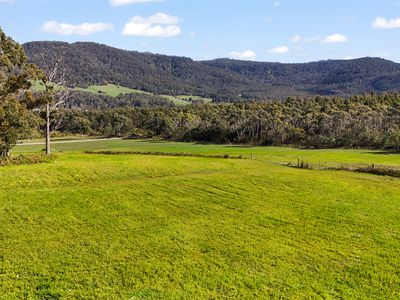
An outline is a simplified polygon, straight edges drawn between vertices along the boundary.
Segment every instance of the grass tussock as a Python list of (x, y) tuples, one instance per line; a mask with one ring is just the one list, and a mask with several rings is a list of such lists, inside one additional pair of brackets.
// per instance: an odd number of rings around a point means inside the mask
[(301, 169), (314, 170), (337, 170), (354, 172), (370, 174), (384, 176), (396, 177), (400, 178), (400, 168), (396, 167), (378, 165), (372, 164), (368, 165), (352, 164), (344, 164), (342, 163), (338, 165), (324, 165), (320, 163), (317, 164), (315, 163), (306, 162), (302, 160), (298, 160), (297, 164), (288, 163), (287, 166)]
[(377, 168), (375, 165), (371, 165), (366, 167), (361, 167), (353, 169), (354, 172), (365, 173), (384, 176), (399, 177), (400, 179), (400, 169), (398, 169), (390, 167), (378, 166)]
[(0, 167), (10, 166), (17, 165), (32, 165), (36, 164), (45, 163), (53, 160), (56, 157), (53, 155), (47, 156), (39, 154), (32, 154), (28, 155), (19, 155), (7, 157), (1, 157), (0, 160)]
[(209, 154), (211, 155), (195, 153), (171, 152), (164, 152), (142, 151), (86, 151), (83, 153), (90, 154), (115, 155), (145, 155), (158, 156), (181, 157), (189, 157), (206, 158), (229, 159), (245, 159), (243, 155), (218, 154)]

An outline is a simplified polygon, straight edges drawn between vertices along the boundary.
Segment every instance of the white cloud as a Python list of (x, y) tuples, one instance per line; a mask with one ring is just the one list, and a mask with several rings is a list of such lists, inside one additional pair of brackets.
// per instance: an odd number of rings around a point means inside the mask
[(178, 23), (178, 18), (167, 14), (161, 13), (155, 13), (157, 14), (151, 16), (147, 18), (144, 18), (140, 16), (134, 16), (132, 19), (135, 23), (140, 24), (163, 24), (174, 25)]
[(388, 20), (388, 19), (381, 17), (377, 17), (372, 24), (372, 28), (375, 29), (391, 29), (400, 28), (400, 18)]
[(322, 39), (318, 36), (307, 37), (299, 35), (296, 35), (292, 37), (291, 36), (290, 41), (293, 43), (307, 43), (314, 42)]
[(165, 0), (111, 0), (109, 1), (112, 6), (117, 7), (132, 4), (142, 3), (157, 2), (162, 2)]
[(13, 0), (0, 0), (0, 3), (13, 4), (16, 2)]
[(319, 42), (327, 44), (332, 43), (340, 43), (347, 42), (349, 41), (348, 37), (342, 34), (335, 34), (324, 37), (318, 36), (313, 36), (309, 37), (305, 36), (297, 35), (292, 36), (289, 40), (293, 43), (295, 44), (302, 43), (306, 43)]
[(242, 52), (238, 51), (231, 51), (229, 54), (230, 57), (235, 59), (246, 60), (255, 60), (256, 58), (256, 54), (254, 51), (250, 50), (247, 50)]
[(106, 31), (113, 30), (113, 25), (106, 23), (84, 23), (75, 25), (66, 23), (60, 23), (56, 21), (49, 21), (42, 25), (42, 31), (50, 33), (55, 33), (61, 35), (79, 35), (84, 36), (92, 34)]
[(302, 37), (300, 35), (296, 35), (292, 37), (291, 36), (290, 41), (293, 43), (298, 43), (302, 41)]
[(171, 37), (179, 35), (181, 32), (181, 28), (177, 25), (179, 21), (177, 17), (171, 16), (167, 14), (162, 13), (158, 13), (147, 18), (144, 18), (140, 16), (135, 16), (127, 23), (126, 23), (122, 33), (123, 35), (132, 36), (160, 37)]
[(327, 36), (321, 41), (326, 44), (337, 43), (341, 43), (348, 42), (348, 37), (342, 34), (335, 34)]
[(286, 54), (290, 52), (290, 49), (286, 46), (280, 46), (282, 47), (278, 47), (270, 49), (268, 52), (272, 54)]
[(281, 1), (279, 0), (274, 0), (273, 3), (274, 8), (275, 7), (279, 7), (281, 3)]
[(272, 23), (273, 22), (273, 18), (271, 17), (266, 17), (265, 19), (264, 17), (264, 22), (267, 23)]
[(389, 58), (391, 55), (389, 53), (385, 52), (381, 53), (375, 53), (370, 56), (374, 57), (387, 58)]

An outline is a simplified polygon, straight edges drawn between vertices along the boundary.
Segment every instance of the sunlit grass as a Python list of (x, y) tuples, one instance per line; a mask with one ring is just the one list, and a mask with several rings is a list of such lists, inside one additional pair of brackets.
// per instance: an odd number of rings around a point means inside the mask
[[(71, 152), (77, 152), (101, 150), (130, 151), (180, 152), (187, 153), (214, 154), (226, 154), (243, 155), (250, 159), (252, 155), (255, 160), (279, 163), (296, 163), (299, 159), (307, 162), (327, 164), (332, 163), (356, 163), (394, 165), (400, 165), (400, 153), (386, 153), (382, 151), (343, 149), (308, 150), (286, 147), (258, 147), (231, 145), (222, 145), (204, 144), (140, 140), (106, 140), (104, 141), (73, 143), (58, 143), (53, 146), (54, 151)], [(44, 145), (28, 145), (15, 147), (12, 152), (16, 154), (19, 153), (40, 152), (44, 147)]]
[[(86, 88), (75, 88), (75, 90), (84, 92), (88, 92), (94, 94), (101, 94), (106, 95), (112, 97), (117, 97), (121, 95), (132, 94), (138, 94), (153, 95), (152, 93), (146, 92), (140, 90), (119, 86), (112, 84), (108, 84), (104, 85), (98, 85), (90, 86)], [(182, 95), (178, 96), (162, 95), (158, 95), (172, 102), (176, 105), (187, 105), (191, 103), (191, 101), (200, 101), (204, 103), (212, 102), (212, 99), (195, 96)], [(40, 85), (38, 88), (40, 89)]]
[(125, 87), (119, 86), (112, 84), (107, 84), (105, 85), (98, 85), (90, 86), (86, 88), (76, 88), (75, 90), (92, 93), (93, 94), (103, 94), (112, 97), (116, 97), (121, 95), (130, 94), (145, 94), (149, 95), (151, 94), (140, 90), (132, 89)]
[[(275, 163), (304, 157), (307, 161), (364, 162), (400, 165), (400, 154), (383, 155), (378, 152), (345, 150), (301, 150), (289, 148), (243, 147), (143, 141), (114, 141), (53, 145), (57, 151), (63, 151), (51, 162), (39, 165), (29, 165), (0, 168), (0, 218), (2, 225), (0, 236), (0, 290), (4, 299), (163, 299), (270, 298), (295, 299), (324, 298), (367, 299), (395, 299), (400, 297), (400, 255), (400, 179), (339, 171), (319, 171), (288, 168)], [(246, 155), (250, 159), (232, 160), (209, 158), (128, 155), (85, 155), (82, 150), (148, 151)], [(36, 146), (16, 147), (15, 152), (39, 150)]]

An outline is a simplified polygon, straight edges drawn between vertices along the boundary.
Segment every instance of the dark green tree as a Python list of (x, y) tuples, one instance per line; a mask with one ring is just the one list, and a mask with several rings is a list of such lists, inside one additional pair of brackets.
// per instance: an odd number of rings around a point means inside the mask
[(0, 29), (0, 156), (9, 156), (10, 150), (16, 143), (18, 138), (27, 133), (38, 120), (32, 113), (32, 109), (38, 104), (39, 99), (31, 92), (31, 81), (40, 78), (41, 72), (33, 65), (29, 63), (23, 48)]

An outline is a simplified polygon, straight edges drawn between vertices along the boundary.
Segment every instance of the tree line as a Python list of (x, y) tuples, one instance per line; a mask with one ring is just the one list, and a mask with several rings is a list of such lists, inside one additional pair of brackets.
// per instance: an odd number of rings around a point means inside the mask
[(61, 110), (56, 113), (63, 120), (60, 129), (62, 133), (89, 134), (108, 136), (151, 138), (159, 138), (182, 141), (191, 141), (211, 143), (226, 143), (273, 146), (291, 145), (312, 148), (351, 148), (400, 149), (400, 93), (386, 93), (384, 94), (366, 94), (349, 98), (327, 97), (315, 97), (310, 99), (290, 98), (282, 102), (263, 102), (220, 104), (206, 104), (181, 107), (130, 107), (101, 110)]

